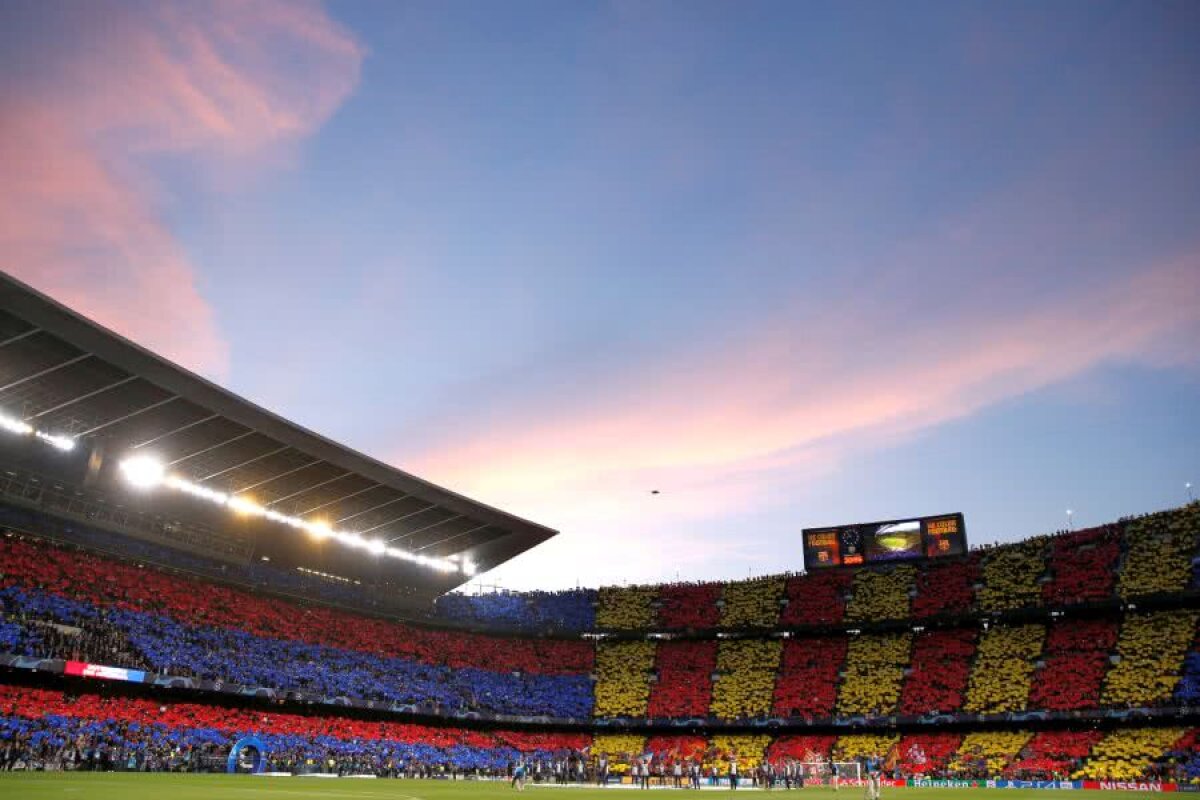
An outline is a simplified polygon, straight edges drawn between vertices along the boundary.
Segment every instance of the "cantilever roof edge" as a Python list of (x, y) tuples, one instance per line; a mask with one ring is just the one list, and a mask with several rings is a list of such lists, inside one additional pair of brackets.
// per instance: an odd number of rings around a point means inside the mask
[(95, 354), (132, 374), (140, 376), (181, 397), (185, 397), (249, 428), (256, 429), (285, 443), (382, 484), (390, 486), (458, 513), (510, 531), (521, 539), (518, 553), (557, 535), (557, 531), (434, 484), (332, 440), (288, 420), (156, 354), (119, 334), (104, 327), (0, 270), (0, 307), (11, 310), (35, 325), (81, 349)]

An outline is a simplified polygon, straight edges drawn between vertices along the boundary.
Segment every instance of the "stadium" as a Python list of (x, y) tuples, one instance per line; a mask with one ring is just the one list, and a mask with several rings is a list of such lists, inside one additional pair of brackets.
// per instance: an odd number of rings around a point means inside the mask
[(519, 781), (542, 791), (602, 792), (622, 788), (831, 792), (905, 792), (907, 796), (978, 788), (1184, 791), (1200, 789), (1200, 504), (992, 547), (968, 548), (962, 515), (805, 531), (808, 570), (737, 581), (473, 594), (455, 588), (556, 535), (554, 531), (433, 485), (327, 440), (197, 377), (6, 276), (0, 284), (0, 525), (0, 769), (0, 792), (17, 798), (81, 790), (94, 797), (377, 796), (436, 798), (507, 792)]

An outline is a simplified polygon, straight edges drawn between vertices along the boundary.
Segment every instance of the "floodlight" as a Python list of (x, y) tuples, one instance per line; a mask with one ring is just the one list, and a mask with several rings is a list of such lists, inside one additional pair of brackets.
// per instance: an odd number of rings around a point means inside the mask
[(160, 461), (150, 456), (133, 456), (122, 461), (119, 466), (120, 470), (128, 482), (136, 488), (145, 489), (153, 488), (163, 482), (165, 475), (165, 465)]

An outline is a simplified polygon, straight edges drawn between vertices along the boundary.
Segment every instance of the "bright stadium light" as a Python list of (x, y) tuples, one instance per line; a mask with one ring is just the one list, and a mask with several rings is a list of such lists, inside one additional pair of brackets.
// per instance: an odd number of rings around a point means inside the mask
[(38, 429), (21, 419), (4, 414), (0, 414), (0, 428), (14, 434), (26, 436), (33, 436), (62, 451), (69, 451), (74, 449), (76, 440), (67, 436), (52, 433)]
[(460, 565), (449, 559), (429, 557), (391, 546), (381, 539), (367, 539), (358, 533), (334, 530), (325, 520), (308, 520), (283, 514), (265, 507), (249, 498), (210, 489), (180, 476), (167, 474), (165, 465), (154, 457), (139, 455), (127, 458), (119, 463), (119, 468), (126, 479), (136, 488), (149, 489), (160, 485), (227, 508), (243, 516), (257, 516), (306, 532), (318, 540), (331, 539), (349, 547), (365, 550), (376, 555), (385, 555), (446, 573), (459, 571), (468, 576), (474, 574), (475, 565), (467, 561)]
[(471, 559), (464, 559), (462, 562), (461, 569), (463, 574), (469, 576), (474, 576), (477, 572), (477, 565)]
[(165, 475), (165, 465), (160, 461), (150, 456), (135, 456), (122, 461), (119, 466), (120, 470), (128, 482), (135, 487), (141, 489), (148, 489), (157, 486), (163, 482)]

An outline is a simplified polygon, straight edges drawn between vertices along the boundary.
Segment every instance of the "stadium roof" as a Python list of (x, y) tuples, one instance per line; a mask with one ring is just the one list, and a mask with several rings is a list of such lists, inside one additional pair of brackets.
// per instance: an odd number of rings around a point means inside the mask
[[(7, 275), (0, 272), (0, 412), (47, 432), (73, 437), (82, 451), (102, 453), (108, 462), (133, 454), (152, 452), (175, 474), (213, 491), (250, 496), (259, 505), (285, 515), (322, 523), (430, 558), (471, 559), (481, 573), (554, 536), (557, 532), (475, 501), (397, 469), (294, 424), (162, 358), (87, 319)], [(418, 588), (423, 595), (442, 593), (468, 579), (461, 571), (450, 573), (428, 569), (414, 571), (429, 583)], [(282, 524), (268, 525), (280, 537), (303, 538), (303, 533)], [(359, 551), (356, 557), (365, 561), (378, 557)]]

